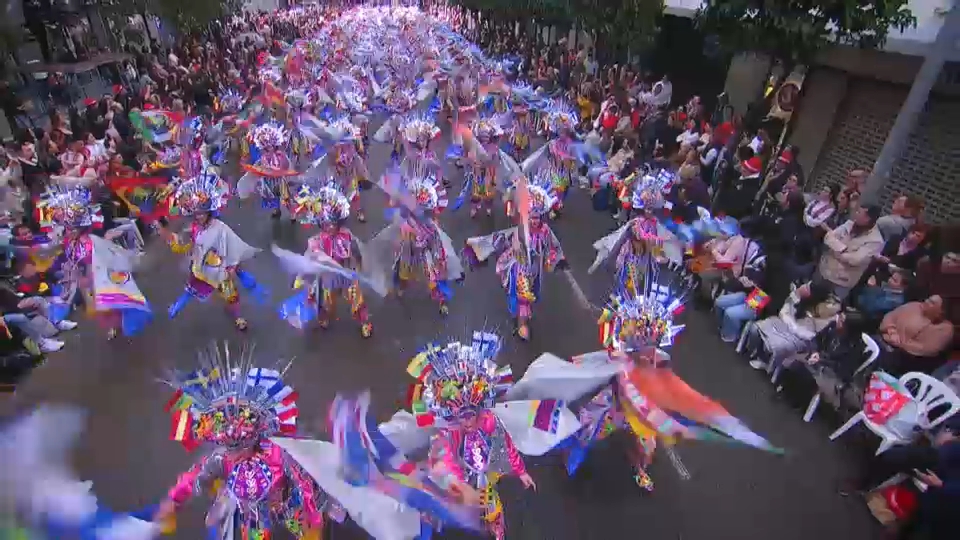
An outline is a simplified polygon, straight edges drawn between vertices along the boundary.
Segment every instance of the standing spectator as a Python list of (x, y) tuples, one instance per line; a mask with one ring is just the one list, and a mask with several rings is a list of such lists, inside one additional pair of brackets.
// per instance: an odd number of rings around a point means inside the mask
[(917, 197), (909, 195), (900, 195), (894, 200), (890, 215), (883, 216), (877, 220), (877, 225), (884, 239), (889, 239), (895, 236), (903, 236), (911, 226), (916, 222), (923, 210), (924, 206), (923, 200)]
[(804, 222), (806, 226), (812, 229), (820, 229), (821, 225), (827, 222), (836, 210), (835, 205), (836, 198), (840, 191), (839, 187), (835, 186), (829, 186), (820, 190), (815, 199), (810, 202), (806, 207), (804, 213)]
[(875, 223), (880, 214), (879, 209), (871, 206), (860, 209), (853, 219), (826, 234), (824, 241), (825, 248), (818, 267), (818, 275), (832, 286), (834, 294), (843, 301), (850, 291), (858, 282), (874, 256), (880, 253), (884, 244), (883, 239)]

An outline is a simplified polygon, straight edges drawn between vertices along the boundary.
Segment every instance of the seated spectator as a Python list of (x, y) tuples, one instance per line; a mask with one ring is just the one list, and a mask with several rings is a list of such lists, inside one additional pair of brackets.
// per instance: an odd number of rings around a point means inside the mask
[(891, 266), (910, 271), (915, 271), (921, 258), (927, 255), (927, 249), (926, 240), (929, 229), (925, 224), (913, 224), (905, 234), (895, 235), (889, 238), (880, 254), (873, 258), (879, 268), (875, 269), (881, 273), (885, 270), (888, 270)]
[(4, 285), (0, 289), (0, 309), (3, 313), (2, 319), (5, 325), (17, 328), (37, 344), (42, 352), (53, 352), (59, 350), (64, 346), (64, 342), (53, 339), (60, 331), (67, 331), (76, 327), (77, 323), (67, 320), (62, 320), (55, 324), (49, 319), (49, 306), (46, 300), (37, 296), (21, 298), (11, 289)]
[(763, 164), (760, 158), (755, 156), (753, 150), (749, 147), (741, 147), (739, 151), (740, 160), (739, 165), (740, 178), (736, 180), (722, 202), (721, 208), (725, 210), (727, 214), (741, 220), (751, 213), (755, 196), (760, 188)]
[[(917, 284), (912, 291), (908, 289), (907, 299), (910, 300), (934, 294), (939, 296), (945, 300), (946, 317), (955, 327), (960, 326), (960, 253), (951, 250), (938, 258), (935, 251), (931, 256), (920, 261), (917, 271)], [(955, 332), (955, 340), (952, 348), (960, 349), (960, 332)]]
[(898, 473), (914, 478), (926, 485), (928, 489), (919, 496), (919, 506), (900, 528), (896, 537), (905, 539), (912, 538), (946, 539), (955, 537), (960, 525), (960, 515), (956, 510), (960, 505), (960, 415), (955, 415), (943, 423), (939, 432), (933, 434), (931, 445), (922, 442), (904, 446), (897, 446), (873, 458), (856, 479), (848, 482), (841, 488), (840, 495), (873, 489)]
[(757, 319), (764, 309), (761, 305), (750, 305), (748, 299), (751, 293), (755, 290), (763, 291), (767, 275), (766, 258), (757, 243), (750, 241), (742, 269), (738, 275), (732, 279), (725, 279), (722, 286), (723, 292), (716, 300), (714, 305), (720, 320), (720, 336), (723, 341), (730, 343), (735, 342), (744, 324)]
[(883, 247), (883, 239), (875, 223), (880, 214), (879, 209), (875, 207), (864, 207), (859, 210), (853, 219), (827, 233), (824, 242), (824, 248), (817, 270), (818, 275), (832, 286), (834, 295), (842, 301), (846, 298), (850, 291), (858, 282), (875, 255), (879, 254)]
[(924, 203), (921, 198), (910, 195), (900, 195), (894, 201), (891, 210), (891, 214), (882, 217), (877, 220), (877, 225), (884, 239), (888, 240), (896, 236), (901, 236), (905, 234), (911, 226), (915, 224), (923, 211)]
[(897, 376), (914, 371), (931, 373), (943, 363), (940, 356), (952, 343), (954, 335), (954, 325), (944, 318), (945, 311), (943, 299), (936, 294), (921, 302), (909, 302), (893, 310), (886, 315), (880, 325), (881, 349), (880, 365), (888, 372)]
[[(708, 241), (701, 247), (708, 256), (709, 262), (699, 273), (701, 295), (705, 298), (710, 298), (712, 289), (725, 277), (738, 278), (745, 264), (745, 259), (748, 255), (747, 250), (751, 242), (740, 234), (729, 235), (721, 233), (719, 237)], [(753, 243), (755, 252), (760, 248)]]
[(813, 353), (803, 362), (809, 367), (822, 373), (827, 371), (834, 376), (837, 382), (836, 395), (842, 395), (842, 391), (852, 383), (856, 371), (867, 358), (866, 346), (863, 340), (863, 333), (868, 330), (867, 320), (855, 312), (841, 312), (837, 317), (815, 335), (813, 346)]
[(902, 270), (890, 273), (888, 278), (881, 282), (875, 277), (870, 277), (865, 287), (856, 296), (855, 306), (868, 320), (878, 320), (894, 309), (905, 303), (905, 292), (908, 286), (908, 278)]
[(838, 186), (831, 186), (821, 189), (818, 193), (815, 199), (806, 205), (804, 212), (804, 222), (806, 226), (812, 229), (818, 229), (829, 220), (836, 210), (835, 202), (840, 190)]
[(855, 192), (858, 194), (862, 193), (865, 187), (869, 172), (863, 169), (855, 169), (848, 172), (844, 182), (843, 192), (847, 193), (849, 195)]
[(777, 316), (769, 317), (758, 322), (748, 336), (748, 348), (756, 358), (750, 362), (751, 367), (758, 369), (769, 369), (777, 367), (799, 355), (808, 353), (815, 335), (830, 323), (840, 310), (840, 303), (831, 293), (830, 288), (816, 282), (809, 282), (794, 290), (790, 295)]

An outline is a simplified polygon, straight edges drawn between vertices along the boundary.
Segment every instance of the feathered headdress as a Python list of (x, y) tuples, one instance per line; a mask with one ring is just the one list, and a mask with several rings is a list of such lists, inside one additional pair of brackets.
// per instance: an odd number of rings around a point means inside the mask
[(503, 135), (504, 131), (496, 118), (479, 118), (473, 122), (471, 128), (475, 137), (480, 140), (489, 140)]
[(440, 135), (440, 130), (432, 116), (421, 112), (409, 114), (402, 119), (400, 123), (399, 129), (406, 141), (413, 144), (423, 147), (427, 146), (430, 142)]
[(646, 349), (652, 347), (666, 347), (672, 345), (673, 339), (686, 325), (674, 325), (674, 318), (683, 311), (684, 303), (694, 286), (692, 278), (680, 270), (668, 269), (669, 276), (664, 275), (657, 263), (651, 262), (648, 268), (643, 293), (636, 296), (620, 293), (612, 295), (599, 320), (601, 344), (610, 350), (628, 352)]
[(244, 103), (244, 99), (242, 95), (233, 89), (227, 89), (218, 96), (216, 105), (219, 112), (226, 114), (231, 114), (239, 112), (243, 107)]
[(418, 353), (408, 365), (407, 372), (418, 381), (412, 385), (409, 397), (410, 407), (420, 426), (432, 425), (437, 417), (446, 421), (455, 421), (465, 416), (493, 407), (495, 399), (509, 389), (513, 383), (511, 367), (498, 367), (494, 360), (501, 347), (500, 337), (490, 332), (475, 331), (469, 344), (452, 341), (445, 344), (431, 343)]
[(543, 167), (528, 181), (527, 190), (529, 194), (530, 216), (542, 217), (548, 214), (559, 203), (559, 198), (554, 187), (554, 178), (560, 173), (549, 167)]
[(66, 188), (55, 186), (48, 189), (42, 196), (36, 207), (38, 221), (42, 227), (47, 228), (54, 226), (61, 226), (67, 228), (73, 228), (90, 227), (96, 224), (102, 225), (103, 221), (100, 205), (94, 203), (92, 193), (88, 188), (82, 187)]
[(259, 148), (263, 149), (268, 148), (277, 148), (285, 146), (289, 140), (290, 136), (289, 132), (280, 124), (274, 122), (270, 122), (250, 128), (247, 136), (248, 140)]
[[(172, 416), (171, 439), (180, 442), (190, 451), (204, 442), (231, 449), (252, 448), (269, 437), (280, 434), (289, 435), (295, 433), (298, 410), (296, 401), (298, 394), (281, 379), (289, 365), (280, 370), (255, 367), (252, 348), (243, 348), (234, 356), (226, 344), (221, 347), (215, 344), (198, 354), (200, 365), (196, 371), (188, 372), (172, 371), (164, 382), (176, 390), (164, 408)], [(262, 489), (265, 495), (270, 486), (248, 484), (247, 489)]]
[(175, 181), (176, 187), (169, 201), (171, 214), (177, 214), (186, 216), (201, 212), (215, 212), (224, 207), (229, 197), (230, 189), (228, 184), (216, 174), (208, 170), (192, 178)]
[(350, 212), (350, 202), (334, 184), (330, 184), (318, 188), (314, 188), (307, 185), (303, 185), (294, 199), (296, 205), (294, 212), (298, 219), (305, 224), (317, 224), (340, 223), (348, 219)]
[(550, 100), (543, 109), (546, 116), (546, 123), (550, 131), (555, 134), (564, 131), (571, 131), (575, 129), (579, 122), (579, 118), (575, 109), (565, 101), (559, 100)]
[(420, 177), (415, 177), (407, 180), (405, 186), (419, 207), (425, 210), (440, 212), (448, 206), (449, 202), (446, 190), (442, 183), (435, 176), (424, 176)]

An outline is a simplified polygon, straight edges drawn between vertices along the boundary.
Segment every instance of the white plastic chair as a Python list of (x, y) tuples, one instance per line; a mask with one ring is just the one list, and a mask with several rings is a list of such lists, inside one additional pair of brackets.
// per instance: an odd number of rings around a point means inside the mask
[[(855, 371), (853, 375), (856, 376), (877, 360), (880, 351), (879, 346), (868, 334), (862, 333), (862, 339), (869, 354), (867, 358)], [(822, 398), (822, 392), (817, 391), (811, 400), (802, 419), (806, 422), (810, 422)]]
[(742, 353), (744, 348), (746, 344), (746, 341), (751, 329), (755, 326), (756, 322), (754, 321), (748, 321), (743, 327), (735, 349), (737, 353)]
[[(912, 372), (902, 376), (899, 381), (901, 386), (909, 390), (909, 383), (915, 382), (919, 385), (915, 392), (910, 392), (918, 407), (919, 428), (923, 430), (933, 429), (945, 420), (960, 411), (960, 399), (953, 390), (941, 381), (933, 377), (922, 373)], [(913, 433), (905, 434), (897, 433), (883, 425), (875, 424), (868, 419), (861, 410), (830, 436), (830, 440), (834, 440), (861, 421), (872, 431), (883, 439), (875, 455), (881, 454), (895, 445), (909, 444), (913, 439)], [(934, 418), (930, 418), (929, 414), (932, 409), (946, 405), (946, 410)]]

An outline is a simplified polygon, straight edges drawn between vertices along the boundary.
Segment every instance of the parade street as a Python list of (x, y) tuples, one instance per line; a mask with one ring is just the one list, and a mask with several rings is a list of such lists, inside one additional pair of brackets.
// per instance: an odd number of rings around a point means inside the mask
[[(19, 410), (43, 402), (72, 403), (89, 411), (88, 426), (75, 459), (82, 478), (93, 481), (95, 492), (111, 509), (132, 509), (159, 502), (179, 475), (197, 458), (169, 439), (170, 417), (162, 410), (172, 391), (159, 381), (168, 368), (193, 369), (196, 349), (218, 339), (238, 346), (245, 341), (255, 343), (265, 368), (279, 359), (297, 358), (285, 378), (298, 392), (302, 435), (323, 436), (327, 407), (336, 394), (371, 390), (378, 419), (386, 419), (399, 405), (411, 380), (404, 369), (417, 348), (436, 338), (468, 338), (474, 329), (492, 329), (504, 335), (505, 349), (498, 360), (512, 366), (517, 379), (534, 358), (546, 351), (565, 357), (599, 349), (595, 312), (583, 308), (562, 276), (548, 276), (532, 322), (532, 340), (526, 344), (513, 337), (504, 294), (492, 267), (478, 269), (457, 286), (448, 317), (441, 317), (425, 286), (414, 286), (401, 298), (368, 296), (375, 333), (367, 340), (344, 308), (328, 330), (310, 329), (300, 333), (277, 316), (277, 303), (291, 294), (292, 277), (284, 274), (269, 251), (271, 242), (300, 253), (311, 231), (284, 218), (273, 221), (255, 199), (239, 204), (233, 200), (223, 219), (249, 243), (265, 250), (245, 267), (271, 289), (272, 305), (257, 306), (245, 299), (241, 307), (251, 326), (246, 334), (239, 333), (219, 303), (191, 304), (174, 320), (167, 319), (167, 307), (181, 294), (185, 276), (181, 261), (156, 238), (150, 239), (137, 280), (155, 310), (155, 320), (142, 336), (109, 342), (94, 320), (77, 315), (80, 328), (64, 336), (66, 349), (52, 355), (20, 387), (12, 405)], [(568, 477), (558, 455), (526, 461), (538, 491), (524, 492), (514, 477), (500, 483), (507, 519), (507, 537), (514, 540), (713, 539), (750, 540), (869, 539), (879, 531), (861, 499), (839, 497), (837, 483), (853, 470), (852, 437), (832, 443), (827, 439), (835, 421), (821, 414), (805, 425), (801, 411), (777, 395), (764, 373), (753, 371), (731, 346), (720, 341), (712, 314), (690, 308), (681, 319), (688, 325), (671, 351), (676, 371), (697, 389), (718, 401), (757, 432), (787, 451), (784, 457), (742, 446), (693, 441), (680, 444), (677, 450), (692, 477), (682, 481), (664, 452), (658, 453), (651, 473), (657, 488), (647, 495), (634, 484), (622, 441), (615, 438), (596, 448), (575, 478)], [(609, 272), (585, 273), (595, 257), (591, 244), (612, 229), (610, 215), (593, 211), (585, 191), (572, 191), (565, 215), (554, 225), (574, 274), (594, 305), (602, 306), (612, 280)], [(467, 207), (440, 218), (456, 245), (467, 238), (511, 226), (503, 211), (471, 220)], [(384, 194), (374, 189), (363, 193), (369, 223), (349, 225), (361, 239), (368, 239), (384, 226)], [(202, 501), (194, 501), (179, 517), (176, 540), (204, 539)], [(389, 162), (389, 147), (373, 143), (369, 167), (376, 178)], [(356, 525), (334, 526), (333, 540), (366, 537)], [(460, 190), (460, 174), (451, 166), (451, 202)], [(444, 531), (439, 538), (468, 538), (460, 532)]]

